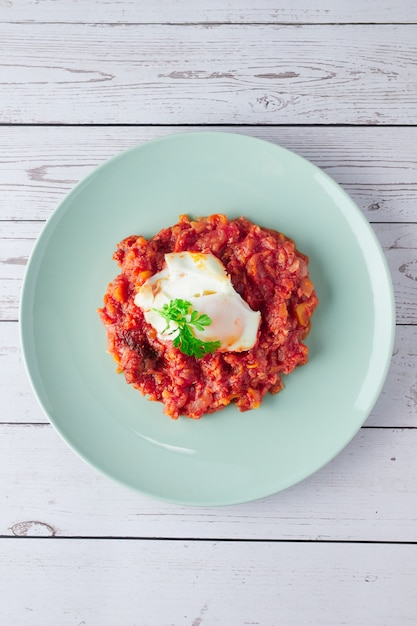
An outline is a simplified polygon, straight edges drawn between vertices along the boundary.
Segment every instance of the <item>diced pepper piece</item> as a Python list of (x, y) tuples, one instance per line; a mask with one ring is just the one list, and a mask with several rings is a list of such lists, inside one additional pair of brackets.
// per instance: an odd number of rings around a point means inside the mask
[(114, 286), (113, 293), (113, 298), (119, 302), (124, 302), (128, 299), (127, 298), (128, 295), (126, 285), (123, 283), (119, 283)]
[(295, 310), (296, 312), (297, 319), (301, 326), (306, 327), (309, 322), (309, 307), (308, 303), (301, 303), (297, 305)]
[(311, 295), (314, 289), (314, 285), (313, 284), (309, 278), (303, 278), (300, 285), (300, 288), (302, 292), (305, 296), (309, 298)]

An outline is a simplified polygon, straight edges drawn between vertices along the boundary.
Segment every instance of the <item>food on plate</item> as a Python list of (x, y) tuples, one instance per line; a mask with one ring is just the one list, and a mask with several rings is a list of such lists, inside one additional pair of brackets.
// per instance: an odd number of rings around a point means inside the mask
[(233, 403), (242, 411), (258, 407), (266, 393), (278, 393), (283, 387), (282, 377), (308, 361), (308, 348), (303, 342), (310, 329), (310, 319), (318, 303), (314, 287), (308, 275), (308, 258), (297, 250), (293, 241), (281, 233), (257, 225), (242, 217), (230, 220), (224, 215), (216, 214), (193, 221), (183, 214), (176, 225), (164, 229), (148, 240), (141, 236), (129, 236), (119, 243), (113, 256), (122, 271), (109, 285), (99, 314), (107, 332), (108, 348), (128, 382), (153, 400), (163, 402), (165, 413), (175, 419), (182, 415), (197, 419)]

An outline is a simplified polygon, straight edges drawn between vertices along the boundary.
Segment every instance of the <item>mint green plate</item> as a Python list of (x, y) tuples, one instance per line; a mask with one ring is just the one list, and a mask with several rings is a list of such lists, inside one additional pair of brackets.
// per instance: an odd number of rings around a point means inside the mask
[[(352, 438), (367, 418), (382, 388), (391, 356), (394, 332), (394, 305), (392, 287), (385, 260), (373, 231), (354, 203), (335, 182), (303, 158), (270, 143), (236, 134), (204, 132), (172, 136), (137, 147), (109, 161), (81, 182), (66, 198), (49, 219), (35, 247), (26, 272), (21, 305), (21, 337), (27, 369), (38, 400), (58, 432), (80, 456), (105, 474), (146, 494), (173, 502), (194, 505), (224, 505), (262, 498), (297, 483), (329, 462)], [(119, 240), (133, 233), (150, 237), (164, 227), (174, 224), (181, 213), (200, 216), (223, 211), (230, 219), (243, 215), (263, 226), (279, 230), (295, 240), (299, 249), (310, 257), (310, 270), (320, 301), (309, 337), (310, 362), (285, 378), (285, 388), (279, 395), (266, 397), (260, 409), (240, 414), (234, 406), (195, 422), (184, 417), (175, 422), (163, 414), (161, 404), (148, 401), (115, 373), (115, 363), (106, 352), (106, 335), (96, 312), (109, 281), (119, 272), (111, 257)]]

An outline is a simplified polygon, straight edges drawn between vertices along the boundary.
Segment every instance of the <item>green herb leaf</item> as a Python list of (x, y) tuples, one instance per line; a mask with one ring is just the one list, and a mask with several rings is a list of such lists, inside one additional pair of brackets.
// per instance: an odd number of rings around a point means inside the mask
[(212, 321), (210, 317), (208, 315), (204, 314), (199, 315), (197, 311), (193, 311), (191, 315), (190, 323), (198, 330), (203, 331), (205, 327), (211, 325)]
[[(221, 341), (216, 341), (204, 342), (193, 335), (192, 326), (202, 332), (206, 327), (212, 324), (211, 318), (205, 314), (199, 314), (198, 311), (192, 309), (192, 304), (188, 301), (180, 299), (172, 299), (169, 304), (164, 304), (162, 309), (152, 309), (163, 317), (167, 322), (167, 326), (161, 333), (165, 333), (170, 330), (171, 322), (177, 323), (177, 328), (174, 327), (168, 334), (173, 334), (178, 328), (178, 334), (173, 341), (173, 345), (185, 354), (197, 358), (202, 358), (207, 354), (212, 353), (221, 346)], [(186, 316), (190, 316), (189, 321)]]

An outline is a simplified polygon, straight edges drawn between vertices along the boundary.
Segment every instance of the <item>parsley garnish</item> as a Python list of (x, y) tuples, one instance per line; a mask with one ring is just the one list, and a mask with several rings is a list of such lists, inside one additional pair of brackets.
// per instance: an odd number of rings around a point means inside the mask
[(212, 353), (221, 345), (221, 341), (213, 341), (205, 342), (195, 337), (193, 332), (192, 327), (200, 331), (204, 331), (205, 327), (211, 325), (212, 321), (208, 315), (204, 314), (199, 315), (198, 311), (192, 309), (192, 304), (188, 301), (180, 299), (174, 299), (168, 304), (164, 304), (162, 309), (153, 309), (163, 317), (168, 324), (162, 333), (169, 331), (171, 322), (175, 322), (178, 328), (172, 330), (167, 334), (171, 334), (178, 330), (178, 334), (173, 341), (173, 345), (186, 355), (193, 356), (197, 358), (201, 358), (207, 354)]

